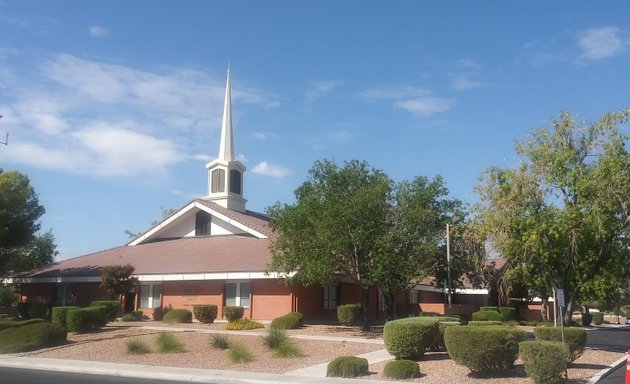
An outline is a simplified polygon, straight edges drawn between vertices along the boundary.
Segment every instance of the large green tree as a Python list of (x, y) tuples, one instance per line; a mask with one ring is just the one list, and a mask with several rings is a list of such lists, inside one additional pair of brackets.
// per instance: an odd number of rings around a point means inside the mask
[(628, 242), (630, 227), (630, 158), (625, 146), (627, 139), (616, 127), (626, 123), (630, 109), (614, 113), (606, 113), (596, 121), (578, 122), (568, 111), (551, 120), (551, 125), (532, 132), (528, 139), (517, 142), (516, 151), (522, 160), (517, 167), (508, 169), (490, 168), (483, 173), (482, 182), (477, 190), (481, 198), (480, 217), (494, 248), (509, 260), (513, 277), (530, 288), (534, 294), (545, 298), (551, 296), (553, 287), (565, 289), (566, 306), (563, 319), (568, 322), (576, 304), (585, 298), (584, 294), (596, 295), (604, 282), (609, 291), (617, 291), (629, 277), (630, 250)]
[(278, 203), (268, 209), (271, 225), (276, 234), (272, 247), (273, 259), (268, 269), (293, 276), (288, 280), (296, 283), (330, 285), (344, 278), (358, 285), (363, 293), (364, 327), (369, 328), (368, 310), (370, 306), (368, 291), (374, 285), (384, 294), (390, 317), (392, 298), (407, 288), (412, 280), (424, 277), (435, 262), (438, 244), (443, 237), (441, 230), (449, 215), (460, 202), (445, 199), (448, 192), (439, 177), (430, 181), (420, 176), (411, 182), (396, 184), (381, 171), (371, 168), (366, 162), (350, 161), (340, 167), (332, 161), (316, 161), (309, 173), (309, 179), (295, 191), (296, 202), (290, 205)]
[(46, 210), (39, 203), (38, 197), (30, 183), (29, 178), (25, 175), (15, 171), (5, 172), (0, 168), (0, 276), (12, 273), (20, 272), (52, 263), (56, 254), (56, 247), (52, 233), (49, 231), (42, 235), (37, 235), (40, 228), (39, 220)]

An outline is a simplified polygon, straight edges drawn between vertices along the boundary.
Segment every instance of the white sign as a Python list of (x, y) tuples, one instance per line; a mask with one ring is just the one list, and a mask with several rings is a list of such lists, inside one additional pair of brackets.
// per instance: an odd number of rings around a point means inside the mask
[(556, 298), (558, 303), (560, 307), (564, 308), (565, 307), (565, 303), (564, 290), (559, 288), (557, 289), (556, 290)]

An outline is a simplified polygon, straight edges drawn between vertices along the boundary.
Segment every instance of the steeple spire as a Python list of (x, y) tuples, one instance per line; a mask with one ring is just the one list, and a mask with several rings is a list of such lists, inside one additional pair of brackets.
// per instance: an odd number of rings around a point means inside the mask
[(231, 112), (231, 94), (230, 73), (230, 69), (228, 64), (226, 86), (223, 117), (219, 153), (219, 160), (229, 162), (234, 160), (234, 153), (233, 134)]

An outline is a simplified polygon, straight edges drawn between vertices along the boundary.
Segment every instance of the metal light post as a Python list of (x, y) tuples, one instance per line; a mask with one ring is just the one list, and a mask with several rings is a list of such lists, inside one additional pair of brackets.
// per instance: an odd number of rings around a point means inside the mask
[(446, 240), (447, 262), (447, 282), (448, 312), (449, 316), (452, 312), (452, 302), (451, 287), (452, 283), (451, 276), (451, 266), (450, 243), (450, 225), (448, 222), (446, 225)]

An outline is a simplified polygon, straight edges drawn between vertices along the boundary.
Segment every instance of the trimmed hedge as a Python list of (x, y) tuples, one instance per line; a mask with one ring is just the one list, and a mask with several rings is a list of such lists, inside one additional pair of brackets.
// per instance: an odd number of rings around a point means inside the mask
[(217, 305), (209, 304), (201, 304), (197, 305), (193, 305), (193, 314), (197, 320), (203, 323), (213, 323), (217, 317), (218, 309)]
[(533, 380), (535, 384), (553, 384), (560, 383), (562, 379), (562, 375), (566, 370), (569, 351), (567, 346), (561, 342), (556, 342), (540, 340), (534, 341), (524, 341), (519, 344), (519, 356), (523, 364), (526, 374)]
[(192, 311), (185, 309), (173, 309), (166, 313), (162, 318), (162, 322), (169, 323), (192, 323)]
[(486, 320), (488, 321), (469, 321), (468, 324), (470, 326), (491, 326), (502, 325), (502, 322), (500, 321), (492, 321)]
[[(569, 349), (568, 362), (572, 362), (582, 355), (583, 352), (586, 345), (587, 337), (586, 331), (582, 328), (578, 327), (566, 327), (564, 330), (564, 339)], [(534, 333), (537, 340), (542, 340), (559, 342), (562, 341), (562, 331), (560, 327), (541, 326), (534, 328)]]
[(52, 323), (55, 323), (60, 325), (66, 329), (67, 327), (67, 321), (66, 323), (67, 315), (68, 311), (78, 309), (80, 308), (76, 306), (61, 306), (59, 307), (53, 307), (52, 310)]
[(461, 326), (460, 322), (456, 321), (440, 321), (438, 324), (438, 337), (431, 349), (437, 351), (443, 351), (447, 349), (445, 344), (444, 337), (445, 329), (452, 326)]
[(119, 311), (120, 303), (118, 300), (100, 300), (91, 302), (90, 307), (106, 307), (107, 318), (106, 316), (107, 321), (114, 321), (117, 317)]
[(368, 374), (368, 363), (367, 359), (354, 356), (341, 356), (328, 363), (326, 377), (338, 377), (351, 378)]
[(500, 306), (499, 311), (502, 316), (502, 320), (505, 321), (513, 321), (517, 320), (517, 313), (516, 308), (510, 307), (501, 307)]
[(13, 353), (27, 351), (61, 344), (65, 342), (67, 336), (67, 332), (61, 325), (52, 323), (41, 319), (32, 319), (32, 320), (12, 322), (0, 329), (0, 353)]
[(100, 307), (90, 307), (68, 310), (66, 318), (66, 323), (68, 331), (76, 332), (80, 333), (93, 331), (107, 324), (108, 313), (106, 307), (98, 306)]
[(445, 343), (449, 355), (456, 363), (466, 366), (472, 371), (497, 371), (502, 372), (512, 369), (515, 361), (518, 356), (518, 344), (525, 339), (525, 332), (514, 327), (498, 326), (463, 326), (459, 327), (448, 327), (445, 331)]
[(276, 329), (295, 329), (299, 328), (303, 326), (303, 315), (299, 312), (291, 312), (287, 314), (274, 319), (272, 321), (269, 328)]
[(349, 326), (355, 324), (359, 318), (361, 311), (361, 304), (346, 304), (337, 306), (337, 317), (340, 324)]
[(407, 359), (416, 358), (422, 356), (426, 350), (434, 345), (439, 337), (439, 318), (435, 317), (412, 317), (403, 319), (395, 320), (385, 323), (383, 330), (383, 337), (385, 346), (389, 353), (393, 355), (398, 359)]
[(395, 360), (388, 362), (385, 366), (383, 370), (383, 375), (387, 377), (400, 380), (403, 379), (414, 378), (418, 376), (420, 372), (418, 363), (414, 361), (410, 360), (406, 360)]
[(244, 314), (244, 307), (238, 306), (225, 306), (223, 309), (223, 315), (225, 319), (229, 322), (232, 322), (239, 319), (242, 319)]
[(593, 312), (592, 314), (592, 318), (593, 324), (597, 325), (601, 325), (603, 322), (604, 318), (604, 314), (601, 312)]
[(472, 312), (472, 321), (497, 321), (502, 322), (503, 320), (503, 315), (497, 311), (489, 310), (486, 310), (482, 311)]
[(499, 312), (499, 308), (496, 306), (481, 306), (479, 310), (480, 311), (482, 312), (489, 311)]
[(0, 285), (0, 306), (11, 306), (19, 301), (19, 297), (14, 291), (11, 287), (1, 284)]

